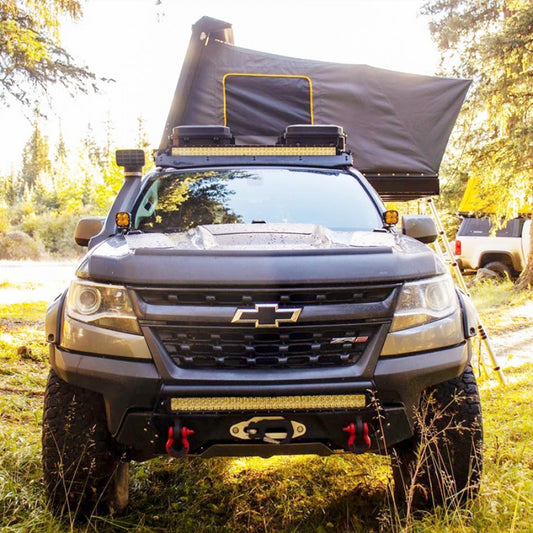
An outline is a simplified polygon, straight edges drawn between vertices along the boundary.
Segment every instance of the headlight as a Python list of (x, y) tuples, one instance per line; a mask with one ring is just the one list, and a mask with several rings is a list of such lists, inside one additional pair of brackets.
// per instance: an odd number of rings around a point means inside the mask
[(393, 356), (435, 350), (459, 344), (465, 340), (461, 313), (458, 299), (453, 282), (450, 275), (446, 274), (425, 280), (405, 283), (401, 290), (391, 328), (381, 352), (381, 356)]
[(458, 301), (453, 281), (450, 275), (446, 274), (441, 276), (419, 281), (405, 283), (401, 290), (390, 331), (392, 332), (414, 327), (447, 317), (458, 310)]
[(76, 320), (105, 328), (137, 334), (141, 333), (136, 317), (133, 312), (127, 292), (124, 286), (99, 284), (93, 282), (76, 280), (71, 283), (68, 294), (66, 309), (67, 315)]
[(463, 330), (462, 317), (459, 309), (451, 315), (442, 319), (420, 326), (394, 332), (388, 334), (381, 352), (381, 356), (394, 356), (424, 352), (441, 349), (462, 343), (465, 339)]

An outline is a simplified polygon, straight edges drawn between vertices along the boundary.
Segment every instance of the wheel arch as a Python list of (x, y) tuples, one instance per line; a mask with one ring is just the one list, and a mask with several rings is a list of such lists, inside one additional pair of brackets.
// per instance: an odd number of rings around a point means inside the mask
[(510, 268), (514, 270), (515, 268), (514, 259), (513, 254), (507, 252), (497, 251), (484, 251), (480, 256), (478, 264), (478, 268), (482, 268), (486, 265), (492, 262), (500, 262), (504, 264)]

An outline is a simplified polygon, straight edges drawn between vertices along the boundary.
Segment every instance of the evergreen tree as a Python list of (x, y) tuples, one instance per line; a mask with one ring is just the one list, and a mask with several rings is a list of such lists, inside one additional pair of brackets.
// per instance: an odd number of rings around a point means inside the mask
[(67, 155), (68, 157), (67, 148), (64, 139), (61, 127), (60, 126), (59, 133), (59, 137), (58, 142), (56, 148), (56, 152), (54, 160), (56, 164), (61, 164), (66, 165), (67, 161)]
[(12, 168), (8, 174), (0, 177), (0, 202), (4, 203), (8, 206), (12, 206), (21, 198), (23, 187), (20, 177)]
[[(0, 5), (0, 69), (2, 73), (0, 77), (0, 102), (8, 104), (10, 100), (29, 105), (32, 101), (29, 95), (38, 90), (45, 95), (53, 84), (58, 84), (85, 92), (91, 87), (95, 88), (95, 76), (87, 68), (76, 65), (71, 57), (61, 45), (59, 37), (60, 20), (66, 16), (75, 19), (81, 18), (81, 2), (77, 0), (49, 0), (45, 1), (11, 0), (1, 0)], [(30, 87), (33, 92), (27, 91)]]
[(21, 175), (23, 184), (27, 186), (30, 191), (33, 188), (41, 173), (49, 173), (51, 169), (51, 165), (49, 157), (49, 148), (48, 137), (42, 133), (39, 122), (39, 113), (36, 109), (34, 116), (31, 135), (23, 150)]
[[(502, 217), (509, 219), (519, 214), (525, 204), (533, 205), (533, 3), (529, 0), (433, 0), (425, 3), (422, 12), (430, 18), (430, 30), (441, 52), (443, 74), (472, 78), (473, 84), (456, 131), (454, 156), (447, 163), (447, 168), (453, 168), (448, 190), (464, 191), (466, 179), (472, 177), (479, 180), (481, 197), (485, 199), (487, 205), (497, 206), (494, 218), (498, 220)], [(528, 266), (519, 281), (520, 286), (533, 285), (533, 251)]]
[(145, 152), (145, 163), (144, 172), (147, 172), (152, 169), (155, 165), (153, 160), (151, 147), (146, 129), (145, 123), (145, 119), (140, 115), (137, 119), (137, 131), (136, 148), (141, 149)]
[(88, 124), (87, 128), (87, 132), (85, 136), (82, 141), (82, 148), (85, 152), (90, 162), (96, 167), (99, 167), (102, 171), (105, 166), (105, 155), (104, 153), (106, 150), (99, 146), (96, 140), (93, 130), (92, 125)]
[(108, 113), (106, 119), (104, 126), (105, 126), (105, 146), (103, 150), (103, 155), (107, 165), (108, 160), (114, 157), (114, 154), (112, 152), (112, 148), (114, 144), (114, 137), (113, 139), (114, 131), (114, 125), (112, 121), (110, 113)]

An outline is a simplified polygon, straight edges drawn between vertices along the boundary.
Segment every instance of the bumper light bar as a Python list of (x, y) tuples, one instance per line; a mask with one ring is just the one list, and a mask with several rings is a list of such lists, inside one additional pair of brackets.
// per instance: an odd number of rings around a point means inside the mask
[(295, 396), (263, 397), (203, 397), (171, 398), (171, 411), (182, 412), (204, 412), (233, 411), (268, 411), (301, 410), (346, 409), (365, 408), (367, 399), (363, 393), (358, 395), (327, 395), (313, 396), (309, 395)]

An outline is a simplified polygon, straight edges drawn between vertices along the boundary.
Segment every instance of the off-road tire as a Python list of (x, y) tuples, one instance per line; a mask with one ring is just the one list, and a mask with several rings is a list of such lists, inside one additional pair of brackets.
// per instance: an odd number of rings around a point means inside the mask
[(109, 512), (110, 510), (121, 511), (126, 507), (128, 499), (128, 464), (120, 460), (121, 454), (107, 427), (103, 397), (97, 393), (68, 384), (60, 379), (52, 369), (49, 375), (45, 393), (43, 418), (42, 459), (45, 489), (51, 511), (56, 515), (65, 515), (76, 518)]
[(512, 279), (513, 273), (513, 269), (508, 265), (500, 261), (493, 261), (483, 265), (483, 269), (484, 268), (493, 272), (498, 276), (496, 277), (503, 278)]
[(481, 410), (478, 389), (470, 364), (461, 376), (439, 384), (426, 390), (421, 400), (415, 437), (394, 447), (391, 459), (393, 472), (395, 502), (408, 509), (429, 508), (442, 504), (460, 505), (477, 495), (482, 471), (482, 448), (483, 438)]

